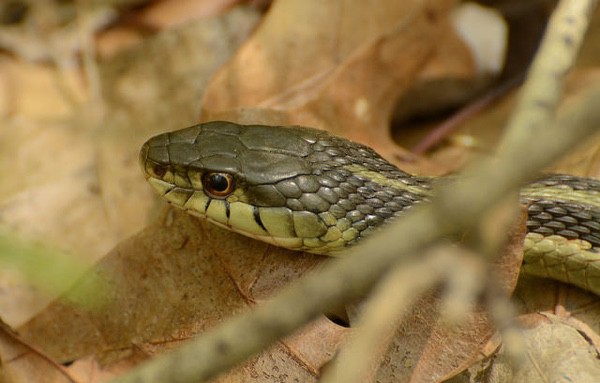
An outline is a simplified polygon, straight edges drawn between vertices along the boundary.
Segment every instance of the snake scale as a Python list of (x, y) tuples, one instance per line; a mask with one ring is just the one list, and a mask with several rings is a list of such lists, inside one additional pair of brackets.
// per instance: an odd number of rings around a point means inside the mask
[[(174, 205), (223, 227), (253, 238), (286, 248), (334, 256), (413, 207), (430, 199), (435, 178), (417, 176), (402, 171), (385, 160), (369, 147), (311, 128), (292, 126), (241, 125), (223, 121), (213, 121), (153, 137), (144, 144), (140, 153), (140, 162), (147, 180), (160, 195)], [(566, 175), (549, 175), (528, 184), (521, 190), (520, 200), (528, 209), (527, 231), (522, 272), (570, 283), (600, 295), (600, 180)]]

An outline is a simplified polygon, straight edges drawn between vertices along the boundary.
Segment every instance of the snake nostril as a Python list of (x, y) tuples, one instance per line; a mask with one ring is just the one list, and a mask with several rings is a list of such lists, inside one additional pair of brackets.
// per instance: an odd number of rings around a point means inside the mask
[(159, 164), (154, 164), (152, 168), (153, 172), (156, 176), (160, 178), (164, 177), (167, 172), (167, 168), (166, 167)]

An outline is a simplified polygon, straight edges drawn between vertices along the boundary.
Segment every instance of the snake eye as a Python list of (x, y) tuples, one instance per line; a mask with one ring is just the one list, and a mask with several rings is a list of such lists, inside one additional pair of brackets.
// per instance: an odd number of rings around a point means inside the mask
[(205, 173), (202, 177), (202, 181), (203, 187), (206, 193), (213, 197), (225, 197), (232, 193), (235, 185), (233, 175), (226, 173), (215, 173)]

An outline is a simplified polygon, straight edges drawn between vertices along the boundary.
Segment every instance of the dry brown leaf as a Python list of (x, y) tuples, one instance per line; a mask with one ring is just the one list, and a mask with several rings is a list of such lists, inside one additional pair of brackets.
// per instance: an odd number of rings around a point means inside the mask
[[(448, 19), (448, 13), (456, 2), (451, 0), (417, 1), (386, 1), (374, 6), (366, 2), (351, 0), (339, 2), (303, 1), (297, 0), (275, 3), (255, 34), (240, 50), (234, 59), (216, 75), (206, 91), (203, 103), (203, 120), (235, 117), (240, 122), (265, 123), (260, 109), (272, 109), (276, 111), (267, 122), (272, 123), (306, 125), (328, 130), (374, 147), (380, 154), (397, 163), (399, 159), (412, 157), (392, 142), (387, 126), (395, 103), (432, 59), (449, 55), (436, 55), (436, 46), (441, 36), (455, 36)], [(453, 60), (463, 63), (462, 69), (472, 67), (471, 59), (466, 48), (453, 50)], [(403, 167), (409, 171), (417, 170), (417, 164), (404, 163)]]
[(600, 318), (600, 303), (597, 296), (575, 287), (546, 279), (525, 275), (521, 275), (513, 299), (517, 304), (521, 313), (531, 313), (544, 312), (553, 313), (564, 318), (573, 317), (590, 326), (596, 333), (600, 333), (600, 327), (598, 323), (598, 318)]
[[(593, 333), (583, 324), (573, 319), (560, 318), (553, 314), (527, 314), (519, 318), (519, 323), (523, 327), (522, 334), (527, 346), (527, 352), (526, 359), (518, 366), (510, 365), (502, 348), (497, 355), (478, 371), (476, 375), (471, 375), (469, 382), (490, 383), (501, 381), (540, 383), (555, 381), (584, 382), (597, 382), (600, 375), (600, 368), (598, 344), (590, 340), (589, 335)], [(478, 376), (480, 379), (472, 380)]]
[(59, 383), (74, 383), (76, 382), (62, 366), (56, 363), (46, 355), (22, 340), (9, 326), (0, 321), (0, 363), (2, 367), (0, 377), (3, 383), (23, 383), (36, 382)]
[[(103, 307), (96, 312), (86, 312), (68, 303), (78, 299), (72, 294), (54, 303), (20, 329), (24, 338), (37, 345), (59, 361), (70, 361), (93, 355), (105, 370), (112, 371), (111, 366), (121, 368), (153, 354), (163, 352), (233, 315), (245, 310), (319, 264), (325, 258), (281, 249), (275, 254), (268, 245), (239, 236), (196, 219), (178, 210), (168, 209), (158, 221), (136, 236), (118, 246), (95, 267), (92, 273), (107, 279), (113, 288), (109, 293), (100, 297)], [(331, 358), (346, 329), (336, 325), (323, 317), (291, 337), (284, 339), (267, 352), (240, 368), (247, 373), (270, 374), (273, 364), (283, 372), (290, 368), (309, 372), (315, 379), (321, 366)], [(81, 283), (89, 279), (89, 274)]]
[(281, 341), (218, 378), (213, 381), (223, 383), (244, 382), (269, 383), (274, 381), (279, 382), (316, 382), (319, 377), (319, 372), (334, 355), (338, 345), (346, 334), (347, 330), (333, 325), (326, 318), (322, 317), (308, 325), (293, 335)]
[(568, 321), (549, 314), (531, 314), (521, 318), (520, 322), (527, 328), (524, 332), (528, 348), (528, 355), (527, 362), (517, 370), (513, 378), (516, 381), (536, 383), (544, 383), (550, 381), (562, 380), (576, 382), (596, 382), (600, 376), (600, 363), (599, 358), (600, 350), (591, 343), (586, 335), (586, 330), (573, 320)]

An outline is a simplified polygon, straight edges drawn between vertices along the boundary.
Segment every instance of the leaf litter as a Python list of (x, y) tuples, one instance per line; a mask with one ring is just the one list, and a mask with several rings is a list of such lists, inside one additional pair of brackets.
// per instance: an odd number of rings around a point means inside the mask
[[(454, 1), (429, 1), (385, 2), (376, 10), (362, 2), (347, 1), (336, 5), (312, 1), (291, 1), (274, 3), (256, 31), (207, 85), (202, 104), (201, 119), (223, 118), (241, 122), (299, 124), (319, 127), (370, 145), (405, 170), (426, 174), (444, 174), (450, 169), (442, 163), (415, 157), (392, 142), (388, 127), (396, 99), (418, 83), (430, 67), (438, 68), (437, 76), (474, 77), (469, 53), (452, 31), (447, 20)], [(151, 356), (165, 351), (229, 317), (260, 303), (283, 286), (319, 265), (325, 258), (275, 248), (220, 229), (169, 208), (139, 234), (121, 242), (78, 282), (84, 285), (89, 275), (101, 276), (113, 283), (114, 289), (102, 296), (104, 310), (86, 312), (67, 302), (76, 300), (76, 287), (19, 328), (21, 336), (60, 362), (74, 362), (68, 369), (82, 381), (96, 381), (110, 375), (119, 374)], [(99, 136), (100, 186), (110, 210), (108, 222), (82, 223), (82, 228), (121, 227), (127, 234), (137, 231), (146, 219), (159, 204), (133, 204), (131, 200), (151, 200), (135, 162), (138, 144), (151, 134), (185, 126), (185, 119), (192, 121), (200, 93), (191, 94), (178, 123), (169, 119), (177, 109), (166, 96), (176, 94), (175, 102), (184, 105), (185, 93), (163, 73), (143, 88), (139, 88), (140, 70), (134, 66), (129, 80), (118, 77), (130, 66), (124, 61), (107, 74), (107, 117), (117, 122)], [(449, 330), (439, 324), (439, 292), (433, 292), (413, 308), (410, 321), (401, 325), (381, 366), (379, 381), (439, 381), (469, 366), (478, 354), (493, 355), (499, 344), (484, 308), (474, 309), (465, 325)], [(315, 381), (351, 329), (344, 328), (323, 317), (217, 380), (222, 381)], [(518, 273), (513, 250), (499, 260), (508, 263), (504, 279), (509, 287)], [(441, 54), (437, 46), (442, 37), (456, 45), (453, 52)], [(143, 49), (128, 57), (129, 62), (144, 61)], [(189, 81), (192, 74), (181, 67), (179, 81)], [(597, 308), (591, 307), (587, 317), (597, 324)], [(148, 105), (159, 105), (155, 113), (148, 113)], [(48, 215), (48, 220), (60, 221), (56, 212)], [(540, 294), (553, 303), (554, 294)], [(15, 209), (15, 202), (6, 202), (7, 209)], [(100, 249), (121, 239), (103, 242)], [(533, 310), (548, 310), (547, 306), (534, 306)], [(168, 45), (156, 54), (167, 55)], [(148, 75), (161, 69), (149, 67)], [(360, 20), (363, 30), (354, 27)], [(536, 282), (532, 289), (541, 292)], [(70, 231), (64, 238), (74, 237)]]

